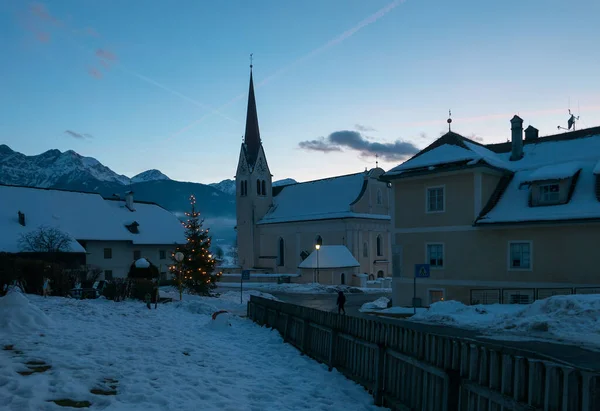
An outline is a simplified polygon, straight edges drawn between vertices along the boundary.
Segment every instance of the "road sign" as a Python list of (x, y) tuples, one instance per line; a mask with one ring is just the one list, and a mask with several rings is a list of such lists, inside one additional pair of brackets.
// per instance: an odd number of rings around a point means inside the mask
[(250, 270), (243, 270), (242, 273), (242, 280), (249, 280), (250, 278)]
[(415, 278), (429, 278), (430, 276), (430, 265), (428, 264), (415, 264)]

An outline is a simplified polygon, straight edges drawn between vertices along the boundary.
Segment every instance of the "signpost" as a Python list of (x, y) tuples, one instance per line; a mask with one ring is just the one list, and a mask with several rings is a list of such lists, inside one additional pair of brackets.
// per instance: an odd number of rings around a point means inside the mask
[(429, 278), (430, 276), (430, 265), (428, 264), (415, 264), (414, 282), (413, 293), (413, 304), (414, 314), (416, 314), (416, 279), (419, 278)]
[(246, 281), (250, 280), (250, 270), (242, 270), (240, 285), (240, 304), (243, 304), (242, 298), (243, 294), (243, 281), (246, 280)]

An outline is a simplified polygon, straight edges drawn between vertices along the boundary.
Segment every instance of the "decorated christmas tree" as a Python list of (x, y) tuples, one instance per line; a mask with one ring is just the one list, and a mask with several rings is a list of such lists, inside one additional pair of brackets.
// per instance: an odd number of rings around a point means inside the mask
[[(191, 211), (185, 213), (188, 218), (184, 224), (187, 243), (178, 247), (171, 257), (173, 261), (170, 270), (176, 281), (181, 282), (181, 286), (191, 292), (198, 294), (207, 295), (215, 287), (219, 274), (214, 272), (215, 260), (210, 252), (211, 240), (208, 229), (203, 229), (203, 220), (199, 218), (200, 212), (196, 211), (195, 205), (196, 201), (194, 195), (190, 196)], [(175, 257), (178, 252), (183, 253), (183, 258), (181, 262), (177, 262)]]

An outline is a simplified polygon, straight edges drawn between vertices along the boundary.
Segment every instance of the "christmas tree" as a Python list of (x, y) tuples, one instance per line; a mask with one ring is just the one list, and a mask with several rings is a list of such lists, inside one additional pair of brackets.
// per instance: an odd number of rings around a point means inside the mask
[[(203, 229), (202, 225), (204, 220), (199, 220), (200, 212), (196, 211), (195, 205), (196, 201), (194, 195), (190, 196), (191, 211), (185, 213), (188, 218), (185, 224), (185, 234), (187, 239), (187, 243), (178, 247), (172, 255), (173, 264), (170, 268), (170, 270), (176, 280), (180, 282), (181, 286), (189, 291), (197, 294), (208, 295), (212, 289), (216, 288), (216, 282), (220, 274), (214, 272), (215, 260), (210, 252), (211, 240), (208, 229)], [(181, 252), (184, 257), (180, 264), (176, 261), (175, 256), (177, 252)]]

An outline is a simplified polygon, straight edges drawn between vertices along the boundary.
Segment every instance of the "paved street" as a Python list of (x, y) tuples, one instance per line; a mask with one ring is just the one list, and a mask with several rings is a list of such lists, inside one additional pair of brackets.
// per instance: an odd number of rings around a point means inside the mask
[[(303, 294), (287, 293), (271, 292), (272, 295), (285, 302), (309, 307), (325, 311), (337, 312), (337, 308), (336, 304), (337, 298), (337, 293), (325, 294)], [(360, 307), (367, 302), (371, 302), (381, 297), (391, 298), (391, 293), (345, 293), (346, 301), (345, 310), (348, 315), (367, 317), (368, 315), (359, 312)]]

